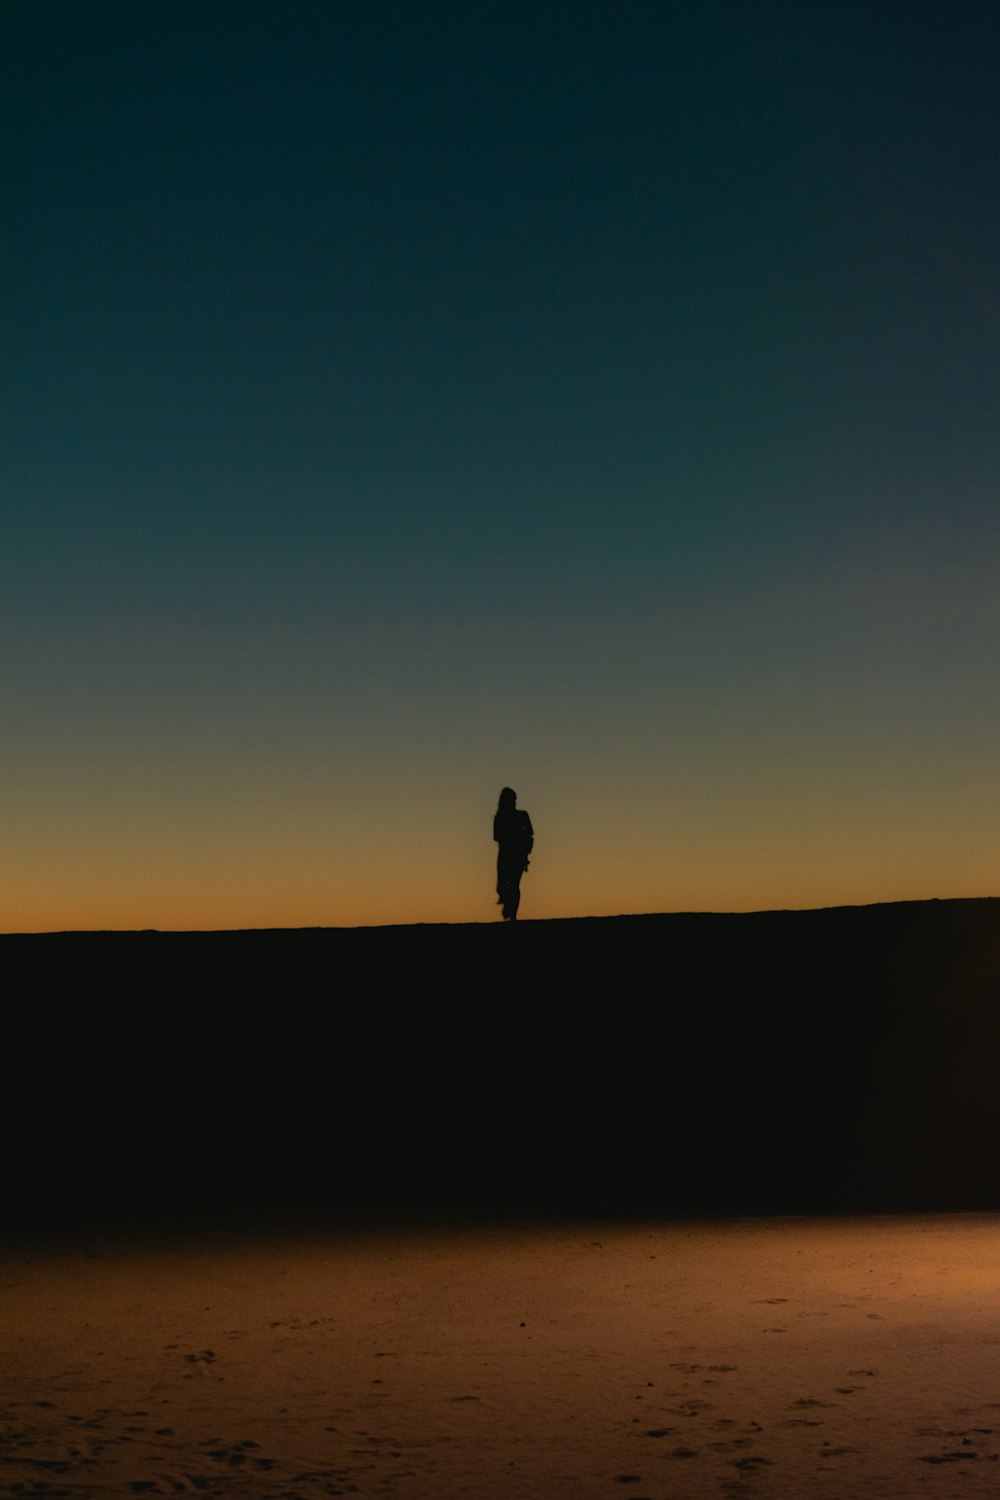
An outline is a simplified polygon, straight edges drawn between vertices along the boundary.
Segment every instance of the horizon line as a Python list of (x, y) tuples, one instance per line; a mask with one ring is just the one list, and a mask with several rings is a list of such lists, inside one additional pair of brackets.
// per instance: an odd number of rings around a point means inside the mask
[[(153, 927), (131, 928), (52, 929), (38, 932), (13, 931), (0, 933), (0, 937), (147, 936), (232, 936), (243, 935), (368, 932), (438, 929), (503, 928), (508, 924), (486, 920), (474, 922), (421, 922), (289, 927), (193, 928), (162, 929)], [(747, 911), (687, 910), (660, 912), (619, 913), (614, 915), (587, 915), (521, 919), (516, 925), (536, 926), (582, 922), (595, 923), (665, 919), (681, 917), (737, 917), (800, 915), (881, 909), (887, 907), (909, 907), (1000, 902), (1000, 896), (973, 897), (927, 897), (863, 903), (839, 903), (831, 906), (761, 908)]]

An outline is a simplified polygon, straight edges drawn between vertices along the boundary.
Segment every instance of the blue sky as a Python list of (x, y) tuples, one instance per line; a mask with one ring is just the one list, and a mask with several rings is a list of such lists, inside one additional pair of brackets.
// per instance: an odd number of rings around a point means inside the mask
[(540, 833), (522, 914), (778, 905), (992, 893), (996, 861), (1000, 248), (997, 14), (991, 5), (510, 5), (66, 5), (39, 3), (6, 14), (5, 419), (2, 657), (7, 844), (4, 927), (192, 926), (489, 919), (490, 817), (500, 785), (516, 786)]

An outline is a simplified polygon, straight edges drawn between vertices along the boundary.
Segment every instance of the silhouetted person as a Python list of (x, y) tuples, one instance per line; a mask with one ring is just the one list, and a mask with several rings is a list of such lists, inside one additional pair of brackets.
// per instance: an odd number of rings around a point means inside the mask
[(516, 808), (516, 793), (508, 786), (501, 791), (493, 825), (493, 838), (498, 843), (497, 886), (498, 904), (502, 905), (503, 918), (512, 922), (516, 919), (520, 898), (520, 882), (522, 874), (527, 870), (533, 843), (533, 828), (527, 812)]

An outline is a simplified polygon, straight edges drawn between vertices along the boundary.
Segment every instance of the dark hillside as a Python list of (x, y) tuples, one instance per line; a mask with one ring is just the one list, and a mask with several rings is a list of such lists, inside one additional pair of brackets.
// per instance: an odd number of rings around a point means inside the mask
[(480, 925), (219, 933), (97, 933), (0, 938), (6, 995), (3, 1203), (11, 1233), (143, 1225), (148, 1228), (438, 1217), (1000, 1208), (1000, 899), (737, 915), (686, 914)]

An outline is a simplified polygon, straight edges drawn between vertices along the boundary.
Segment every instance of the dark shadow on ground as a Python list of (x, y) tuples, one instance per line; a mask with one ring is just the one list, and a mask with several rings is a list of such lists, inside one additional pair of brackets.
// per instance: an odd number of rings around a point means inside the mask
[(0, 1190), (7, 1237), (123, 1230), (194, 1232), (226, 1227), (546, 1217), (1000, 1209), (1000, 899), (738, 915), (676, 915), (481, 925), (199, 934), (75, 934), (0, 938), (6, 1005)]

